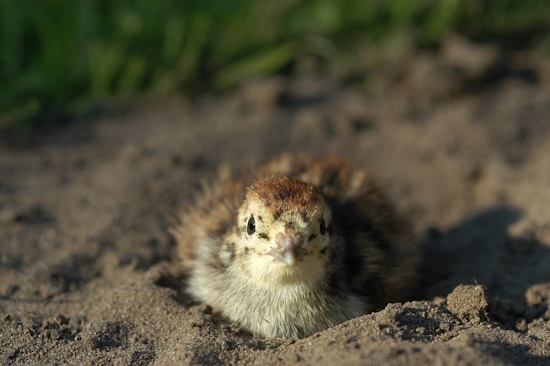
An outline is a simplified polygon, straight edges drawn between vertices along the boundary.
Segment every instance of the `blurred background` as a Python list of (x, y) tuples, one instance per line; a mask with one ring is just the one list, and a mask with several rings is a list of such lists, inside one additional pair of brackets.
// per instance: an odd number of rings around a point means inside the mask
[(205, 93), (225, 93), (251, 78), (279, 74), (294, 76), (302, 74), (317, 74), (345, 83), (355, 83), (369, 91), (374, 76), (389, 63), (406, 59), (406, 55), (420, 51), (437, 51), (450, 35), (458, 34), (474, 42), (493, 44), (505, 55), (511, 52), (547, 59), (550, 55), (550, 6), (547, 0), (518, 1), (514, 0), (392, 0), (351, 1), (347, 0), (283, 0), (272, 2), (250, 0), (124, 1), (95, 0), (69, 1), (20, 1), (0, 0), (0, 130), (22, 124), (39, 124), (72, 121), (81, 118), (97, 103), (139, 96), (162, 96), (177, 93), (192, 98)]

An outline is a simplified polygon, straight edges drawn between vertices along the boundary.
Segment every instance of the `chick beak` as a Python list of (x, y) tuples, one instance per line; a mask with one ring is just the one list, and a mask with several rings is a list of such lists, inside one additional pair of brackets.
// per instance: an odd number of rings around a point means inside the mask
[(303, 247), (302, 249), (303, 239), (302, 235), (294, 233), (289, 235), (286, 235), (280, 232), (276, 237), (275, 248), (271, 248), (268, 254), (273, 256), (275, 261), (280, 261), (289, 265), (294, 265), (298, 259), (302, 258), (306, 251)]

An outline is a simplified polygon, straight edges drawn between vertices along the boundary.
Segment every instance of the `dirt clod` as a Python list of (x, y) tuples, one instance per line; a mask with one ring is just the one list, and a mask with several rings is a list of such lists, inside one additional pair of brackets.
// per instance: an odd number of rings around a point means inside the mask
[(447, 297), (447, 308), (460, 319), (479, 323), (483, 320), (487, 320), (491, 304), (491, 300), (488, 294), (486, 287), (482, 285), (458, 285)]

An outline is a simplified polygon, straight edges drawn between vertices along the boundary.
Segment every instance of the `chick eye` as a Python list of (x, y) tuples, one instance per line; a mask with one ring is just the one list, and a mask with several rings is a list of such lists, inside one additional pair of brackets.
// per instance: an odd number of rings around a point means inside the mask
[(326, 233), (326, 224), (323, 218), (321, 218), (320, 223), (320, 231), (321, 235), (325, 235)]
[(249, 236), (250, 235), (254, 234), (256, 230), (255, 225), (255, 220), (253, 216), (248, 220), (247, 228), (247, 232)]

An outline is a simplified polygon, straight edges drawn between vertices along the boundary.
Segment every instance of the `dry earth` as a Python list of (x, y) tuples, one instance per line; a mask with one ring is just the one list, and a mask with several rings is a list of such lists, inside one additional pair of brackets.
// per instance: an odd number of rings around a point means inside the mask
[[(510, 61), (493, 49), (466, 44), (454, 38), (439, 54), (410, 57), (384, 69), (372, 94), (312, 78), (274, 79), (252, 82), (227, 97), (205, 97), (192, 103), (178, 98), (113, 111), (63, 129), (5, 134), (0, 153), (0, 364), (166, 364), (414, 364), (550, 364), (550, 95), (544, 67)], [(284, 152), (305, 152), (316, 155), (338, 153), (370, 168), (401, 211), (410, 217), (421, 236), (425, 259), (421, 269), (421, 282), (412, 301), (393, 305), (301, 340), (258, 339), (212, 313), (206, 305), (193, 303), (181, 293), (186, 283), (179, 270), (174, 241), (167, 232), (179, 210), (221, 169), (248, 169)]]

